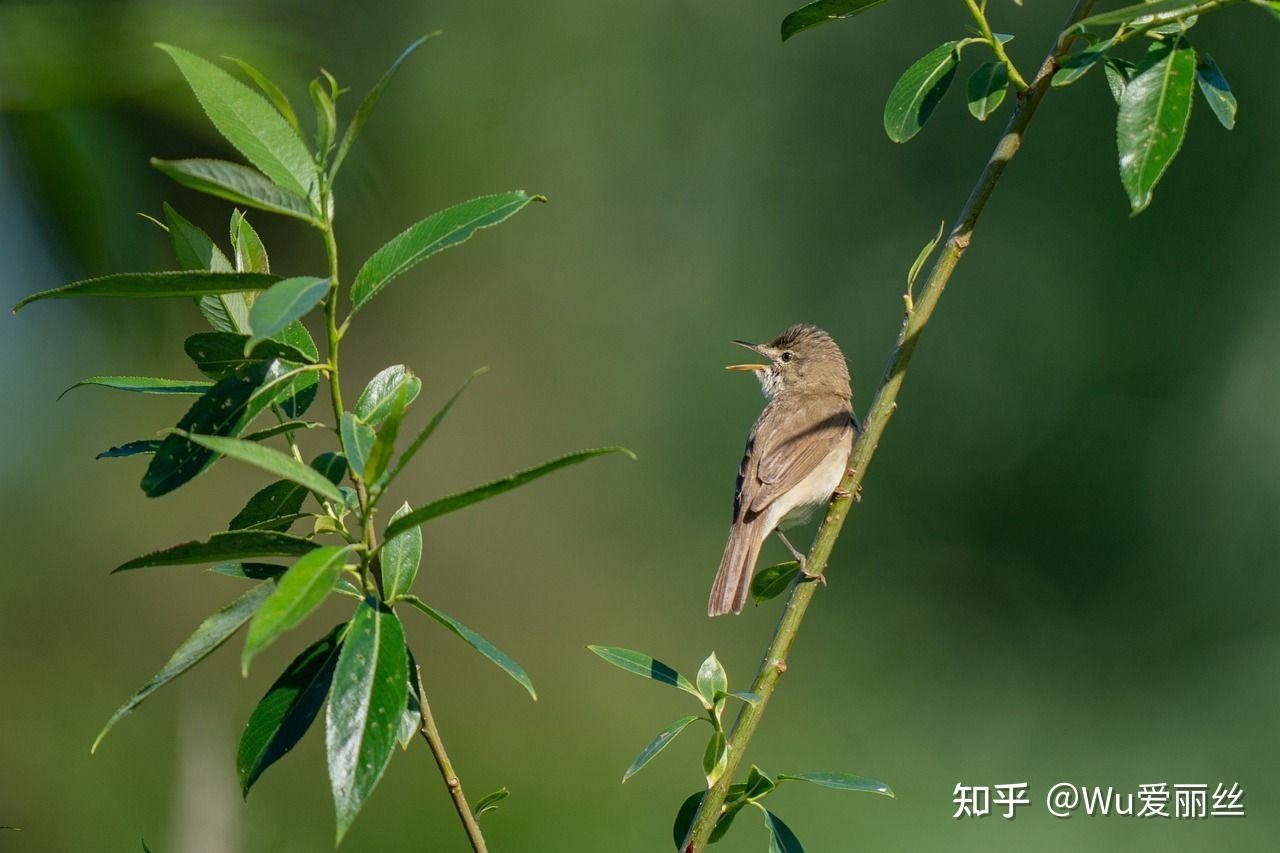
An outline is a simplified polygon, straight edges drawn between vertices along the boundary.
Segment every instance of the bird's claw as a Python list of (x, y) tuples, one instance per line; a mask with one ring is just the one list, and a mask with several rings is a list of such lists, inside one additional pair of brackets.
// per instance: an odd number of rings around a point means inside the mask
[(824, 587), (827, 586), (827, 580), (824, 573), (811, 573), (802, 565), (800, 573), (803, 582), (817, 582)]

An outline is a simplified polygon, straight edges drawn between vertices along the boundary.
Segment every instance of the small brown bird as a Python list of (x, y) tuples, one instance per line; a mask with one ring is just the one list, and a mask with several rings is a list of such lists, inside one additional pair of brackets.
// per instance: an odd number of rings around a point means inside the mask
[(786, 538), (781, 529), (803, 523), (817, 507), (827, 502), (836, 492), (847, 467), (858, 425), (851, 406), (850, 377), (843, 353), (826, 332), (812, 325), (795, 324), (767, 345), (733, 341), (764, 356), (769, 363), (733, 365), (726, 369), (754, 372), (769, 403), (752, 427), (738, 474), (732, 527), (708, 602), (708, 615), (715, 616), (743, 610), (761, 545), (775, 531), (805, 571), (805, 558)]

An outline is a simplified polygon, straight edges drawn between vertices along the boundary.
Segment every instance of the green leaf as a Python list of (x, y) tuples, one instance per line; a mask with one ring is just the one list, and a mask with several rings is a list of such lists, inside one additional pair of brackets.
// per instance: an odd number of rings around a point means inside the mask
[(299, 123), (288, 97), (278, 86), (257, 69), (244, 60), (231, 56), (224, 56), (224, 58), (236, 63), (253, 81), (272, 103), (280, 113), (283, 118), (291, 125), (296, 133), (301, 134)]
[[(237, 530), (251, 527), (282, 530), (286, 529), (292, 521), (282, 521), (299, 512), (308, 492), (307, 488), (293, 480), (283, 479), (268, 485), (253, 495), (245, 506), (230, 522), (229, 530)], [(346, 471), (346, 459), (339, 454), (329, 452), (316, 457), (311, 464), (311, 468), (323, 476), (325, 480), (335, 486), (340, 482)], [(277, 519), (282, 520), (279, 525), (263, 527), (263, 525)]]
[(259, 95), (218, 67), (195, 55), (170, 45), (158, 44), (176, 62), (214, 126), (235, 148), (278, 186), (304, 199), (318, 197), (319, 178), (315, 162), (305, 145), (288, 122)]
[(750, 591), (752, 599), (757, 605), (770, 600), (780, 595), (787, 590), (800, 570), (799, 563), (793, 560), (773, 565), (759, 571), (752, 580)]
[(588, 645), (588, 649), (606, 661), (625, 671), (681, 689), (698, 699), (706, 707), (706, 701), (698, 690), (688, 679), (666, 664), (640, 652), (619, 647)]
[(1004, 99), (1009, 85), (1008, 66), (1003, 61), (983, 63), (970, 77), (967, 84), (968, 107), (971, 114), (982, 122), (997, 109)]
[(1132, 5), (1090, 16), (1076, 23), (1071, 30), (1082, 31), (1090, 27), (1097, 27), (1106, 25), (1135, 23), (1142, 24), (1158, 24), (1177, 20), (1181, 17), (1201, 4), (1204, 0), (1155, 0), (1155, 2), (1146, 2)]
[(115, 572), (147, 567), (186, 565), (269, 556), (298, 556), (306, 554), (316, 548), (315, 544), (305, 539), (278, 532), (268, 531), (233, 531), (212, 534), (208, 539), (183, 543), (132, 559), (115, 568)]
[[(178, 214), (172, 207), (165, 203), (163, 207), (169, 233), (179, 267), (184, 270), (202, 270), (216, 272), (232, 272), (233, 268), (227, 258), (205, 232)], [(228, 293), (217, 295), (199, 297), (197, 304), (202, 313), (216, 330), (231, 332), (242, 330), (247, 323), (247, 304), (243, 294)], [(269, 270), (250, 270), (254, 272), (269, 272)]]
[(910, 267), (907, 276), (907, 290), (909, 295), (923, 266), (941, 240), (945, 226), (945, 221), (940, 221), (938, 232), (920, 251)]
[(206, 571), (229, 577), (247, 580), (259, 580), (276, 579), (286, 571), (287, 567), (272, 564), (256, 563), (221, 563), (210, 568)]
[[(230, 233), (235, 259), (235, 267), (239, 271), (270, 273), (269, 257), (260, 236), (240, 210), (236, 209), (231, 218)], [(246, 330), (247, 326), (240, 329)]]
[(377, 103), (386, 87), (401, 65), (415, 50), (432, 37), (441, 34), (437, 31), (421, 37), (408, 46), (395, 60), (363, 100), (349, 123), (336, 152), (329, 172), (330, 180), (336, 175), (348, 152)]
[(327, 428), (327, 424), (297, 420), (280, 423), (242, 435), (241, 438), (246, 441), (262, 441), (283, 434), (320, 428)]
[(242, 658), (242, 671), (247, 676), (250, 663), (254, 656), (275, 641), (282, 633), (295, 627), (322, 603), (333, 588), (354, 546), (319, 546), (300, 558), (278, 579), (275, 589), (258, 610), (250, 624)]
[(758, 799), (770, 793), (776, 786), (776, 782), (767, 775), (757, 765), (751, 765), (743, 796), (749, 799)]
[(390, 472), (388, 478), (388, 482), (395, 479), (439, 425), (461, 395), (476, 377), (486, 372), (488, 368), (482, 367), (473, 372), (463, 384), (435, 414), (400, 457)]
[(764, 813), (766, 824), (770, 832), (771, 838), (770, 853), (804, 853), (804, 848), (792, 830), (774, 813), (760, 807)]
[(1136, 73), (1137, 67), (1134, 63), (1124, 59), (1113, 57), (1107, 57), (1104, 62), (1104, 72), (1109, 89), (1117, 105), (1119, 105), (1129, 82)]
[(949, 41), (930, 52), (907, 69), (895, 84), (887, 100), (884, 112), (884, 127), (891, 141), (902, 143), (912, 138), (921, 130), (952, 83), (959, 63), (958, 41)]
[(249, 325), (252, 335), (245, 345), (246, 352), (250, 352), (258, 343), (279, 333), (290, 323), (304, 316), (319, 304), (328, 292), (330, 284), (328, 279), (306, 276), (281, 280), (260, 294), (254, 301), (249, 314)]
[(477, 633), (449, 615), (428, 604), (417, 596), (405, 595), (400, 600), (411, 605), (434, 619), (504, 671), (524, 687), (533, 700), (537, 700), (536, 691), (531, 680), (523, 668), (509, 656)]
[(307, 201), (279, 188), (260, 172), (240, 164), (215, 159), (199, 158), (169, 161), (152, 158), (150, 162), (152, 166), (183, 186), (239, 204), (277, 214), (298, 218), (319, 228), (322, 224)]
[(702, 663), (696, 677), (696, 682), (698, 690), (708, 707), (716, 705), (718, 701), (718, 697), (727, 693), (728, 687), (728, 678), (725, 670), (713, 651)]
[(298, 484), (321, 496), (340, 503), (343, 497), (334, 483), (324, 475), (287, 454), (265, 445), (236, 438), (203, 435), (194, 433), (184, 433), (185, 437), (197, 444), (221, 454), (257, 467)]
[(502, 494), (565, 467), (579, 463), (598, 456), (614, 453), (624, 453), (634, 459), (634, 454), (621, 446), (578, 451), (502, 479), (434, 501), (391, 523), (386, 532), (387, 538), (392, 538), (410, 528), (430, 520)]
[(509, 791), (505, 786), (484, 796), (478, 800), (474, 808), (475, 816), (478, 818), (488, 812), (496, 810), (499, 806), (499, 803), (504, 800), (509, 796)]
[(1114, 38), (1093, 44), (1079, 52), (1066, 57), (1061, 61), (1061, 66), (1052, 79), (1051, 83), (1052, 87), (1063, 87), (1073, 83), (1085, 75), (1102, 60), (1106, 58), (1107, 52), (1114, 46), (1115, 42)]
[(222, 379), (236, 369), (249, 364), (277, 359), (300, 364), (314, 363), (314, 358), (296, 348), (275, 340), (265, 340), (256, 345), (248, 358), (244, 353), (248, 335), (221, 332), (202, 332), (189, 336), (184, 343), (184, 350), (201, 372), (213, 379)]
[(789, 780), (804, 781), (824, 787), (838, 790), (861, 791), (879, 794), (892, 798), (896, 796), (887, 785), (879, 781), (846, 773), (836, 772), (793, 774), (781, 773), (777, 776), (779, 782)]
[(542, 196), (532, 196), (521, 190), (477, 198), (440, 211), (415, 224), (394, 238), (373, 254), (359, 270), (351, 290), (353, 316), (391, 281), (431, 255), (464, 242), (478, 231), (501, 223), (534, 201), (546, 201)]
[(343, 412), (340, 425), (342, 445), (352, 471), (363, 478), (368, 457), (376, 440), (375, 430), (357, 419), (355, 415), (349, 412)]
[(408, 679), (406, 651), (402, 626), (394, 613), (368, 598), (357, 608), (339, 658), (327, 710), (327, 749), (330, 779), (337, 815), (337, 840), (340, 841), (384, 772), (397, 742), (397, 730), (406, 701)]
[(403, 750), (407, 750), (412, 742), (413, 738), (420, 732), (422, 725), (421, 707), (419, 696), (419, 670), (412, 652), (406, 649), (408, 660), (408, 681), (406, 703), (399, 726), (398, 741)]
[[(286, 417), (300, 417), (309, 407), (316, 397), (320, 376), (316, 373), (305, 373), (293, 380), (277, 394), (276, 399)], [(310, 334), (300, 321), (295, 320), (287, 325), (284, 330), (273, 337), (273, 339), (305, 354), (309, 363), (315, 363), (319, 357), (319, 351)]]
[(149, 394), (202, 395), (213, 386), (212, 382), (200, 380), (181, 380), (135, 376), (95, 376), (79, 381), (62, 392), (57, 399), (60, 399), (75, 388), (86, 386), (97, 386), (117, 390)]
[(336, 128), (337, 120), (334, 100), (325, 89), (320, 78), (314, 78), (309, 85), (309, 91), (313, 103), (316, 119), (316, 125), (315, 148), (321, 161), (325, 160), (332, 148), (336, 134)]
[(683, 853), (684, 847), (684, 841), (692, 825), (694, 818), (707, 791), (703, 790), (692, 794), (684, 800), (678, 810), (673, 823), (672, 834), (675, 848)]
[(836, 20), (855, 16), (887, 1), (885, 0), (817, 0), (785, 16), (781, 26), (781, 37), (784, 42), (793, 36), (807, 29)]
[(29, 303), (49, 299), (92, 297), (140, 299), (187, 297), (266, 289), (277, 280), (274, 276), (255, 273), (221, 273), (202, 271), (172, 271), (152, 273), (123, 273), (82, 280), (27, 296), (17, 303), (12, 310), (16, 312)]
[(275, 583), (268, 581), (253, 587), (227, 606), (205, 619), (197, 628), (175, 651), (162, 669), (115, 712), (96, 738), (91, 748), (91, 753), (95, 751), (106, 735), (115, 725), (158, 689), (179, 676), (201, 661), (228, 639), (238, 628), (248, 620), (274, 589)]
[[(387, 598), (393, 600), (400, 596), (407, 594), (417, 574), (422, 556), (423, 538), (421, 528), (414, 527), (394, 538), (386, 540), (381, 550), (380, 555), (384, 586)], [(391, 518), (392, 522), (409, 513), (411, 508), (407, 501)]]
[(1206, 53), (1201, 56), (1196, 68), (1196, 79), (1201, 92), (1221, 125), (1229, 130), (1234, 128), (1237, 109), (1237, 101), (1227, 81), (1211, 55)]
[(723, 731), (717, 728), (713, 733), (705, 749), (703, 759), (703, 768), (708, 789), (714, 786), (726, 769), (728, 751), (725, 737)]
[(751, 705), (758, 705), (764, 698), (758, 693), (742, 691), (733, 691), (726, 694), (731, 697), (736, 698)]
[(625, 772), (621, 782), (625, 784), (628, 779), (634, 775), (671, 743), (686, 727), (701, 718), (695, 715), (688, 715), (677, 720), (661, 732), (648, 744), (641, 751)]
[(1117, 131), (1121, 180), (1135, 215), (1150, 205), (1154, 188), (1181, 147), (1190, 115), (1196, 62), (1195, 51), (1180, 37), (1171, 44), (1159, 44), (1148, 56), (1126, 88), (1119, 107)]
[(273, 400), (281, 384), (291, 382), (286, 365), (279, 361), (250, 363), (225, 376), (196, 401), (162, 443), (142, 479), (141, 485), (147, 496), (156, 497), (174, 490), (197, 476), (216, 460), (215, 452), (188, 439), (184, 433), (219, 436), (236, 435)]
[(366, 464), (365, 476), (371, 483), (378, 484), (380, 479), (387, 469), (393, 453), (399, 430), (405, 411), (407, 390), (403, 385), (395, 398), (395, 404), (389, 414), (378, 429), (376, 439)]
[(344, 623), (336, 626), (326, 635), (297, 656), (271, 686), (251, 714), (240, 740), (237, 753), (237, 767), (242, 793), (246, 798), (252, 786), (265, 770), (286, 755), (303, 737), (321, 708), (329, 691), (346, 627)]
[(154, 454), (161, 445), (161, 440), (139, 440), (112, 447), (98, 454), (95, 459), (118, 458), (144, 454)]
[(421, 380), (403, 365), (393, 365), (384, 369), (374, 376), (361, 393), (355, 405), (354, 415), (370, 427), (378, 427), (395, 407), (397, 398), (403, 389), (405, 396), (405, 407), (411, 404), (421, 391)]

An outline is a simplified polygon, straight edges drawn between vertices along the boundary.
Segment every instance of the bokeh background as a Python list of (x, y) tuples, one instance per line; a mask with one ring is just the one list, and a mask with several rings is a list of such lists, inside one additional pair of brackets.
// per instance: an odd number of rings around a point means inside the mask
[[(700, 785), (700, 741), (689, 733), (624, 788), (620, 773), (652, 734), (691, 708), (684, 695), (615, 671), (584, 650), (589, 642), (641, 648), (689, 673), (714, 648), (744, 690), (777, 616), (778, 602), (712, 623), (702, 613), (722, 545), (741, 442), (762, 401), (750, 378), (723, 373), (734, 337), (765, 338), (798, 319), (824, 324), (845, 348), (865, 410), (899, 326), (905, 269), (940, 221), (956, 213), (1004, 119), (975, 124), (961, 97), (973, 56), (924, 134), (901, 148), (880, 129), (883, 99), (902, 68), (968, 24), (961, 4), (903, 0), (781, 45), (777, 24), (796, 2), (539, 2), (0, 4), (0, 294), (5, 301), (87, 275), (170, 266), (165, 237), (135, 214), (169, 201), (218, 236), (231, 208), (166, 182), (146, 158), (230, 154), (153, 40), (249, 59), (279, 80), (308, 115), (305, 81), (323, 64), (351, 89), (346, 112), (416, 34), (444, 29), (395, 79), (340, 179), (338, 228), (348, 275), (383, 241), (434, 209), (486, 192), (525, 187), (552, 200), (414, 270), (362, 313), (343, 351), (349, 393), (385, 364), (407, 363), (425, 379), (414, 426), (476, 366), (490, 365), (396, 491), (416, 503), (579, 447), (622, 442), (640, 456), (599, 460), (428, 526), (421, 592), (519, 658), (538, 684), (539, 702), (448, 634), (408, 616), (442, 729), (472, 797), (505, 784), (512, 798), (484, 822), (495, 851), (654, 851), (667, 849), (674, 808)], [(1259, 9), (1210, 15), (1193, 34), (1229, 75), (1243, 106), (1231, 134), (1198, 101), (1186, 145), (1146, 214), (1130, 220), (1115, 168), (1114, 106), (1099, 72), (1051, 96), (997, 193), (915, 359), (903, 398), (751, 754), (768, 771), (846, 769), (888, 781), (897, 800), (790, 786), (771, 803), (813, 850), (1274, 850), (1277, 812), (1280, 493), (1280, 260), (1275, 201), (1280, 113), (1272, 68), (1280, 26)], [(0, 498), (6, 533), (0, 593), (0, 814), (3, 851), (136, 851), (141, 836), (159, 853), (283, 853), (332, 849), (333, 822), (319, 726), (240, 803), (232, 756), (241, 725), (278, 668), (344, 611), (337, 601), (240, 679), (233, 642), (122, 722), (92, 760), (87, 745), (116, 705), (153, 674), (200, 619), (239, 593), (236, 582), (189, 567), (107, 575), (124, 558), (221, 528), (264, 477), (227, 463), (163, 501), (142, 496), (139, 460), (93, 461), (95, 452), (173, 424), (186, 402), (85, 389), (55, 403), (61, 389), (98, 372), (193, 376), (179, 344), (203, 323), (189, 303), (43, 303), (0, 321)], [(355, 851), (463, 850), (464, 842), (427, 751), (418, 745), (397, 758), (342, 848)], [(1058, 780), (1135, 790), (1143, 782), (1237, 782), (1246, 789), (1247, 819), (1188, 822), (1047, 816), (1042, 796)], [(1001, 3), (991, 13), (1024, 70), (1034, 66), (1065, 12), (1065, 2)], [(1036, 801), (1015, 820), (953, 821), (953, 786), (1024, 781)], [(324, 259), (306, 227), (254, 213), (278, 272), (315, 273)], [(720, 847), (730, 852), (765, 849), (764, 828), (745, 815)]]

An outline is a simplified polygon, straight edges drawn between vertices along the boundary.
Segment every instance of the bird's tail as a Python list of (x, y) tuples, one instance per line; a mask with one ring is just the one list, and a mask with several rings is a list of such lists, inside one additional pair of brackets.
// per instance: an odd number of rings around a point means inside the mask
[(744, 607), (758, 555), (767, 533), (762, 515), (751, 521), (737, 521), (732, 525), (729, 537), (711, 592), (708, 604), (708, 615), (713, 617), (731, 612), (740, 613)]

